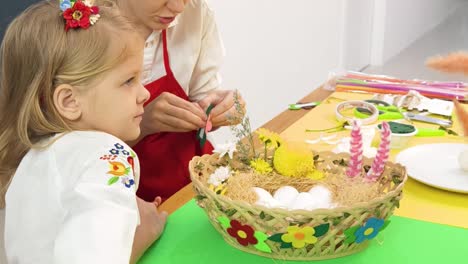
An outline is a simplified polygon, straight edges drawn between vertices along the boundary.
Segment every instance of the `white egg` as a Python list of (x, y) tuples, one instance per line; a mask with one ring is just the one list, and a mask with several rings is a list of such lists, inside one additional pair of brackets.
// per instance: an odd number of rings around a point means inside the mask
[(459, 165), (463, 170), (468, 172), (468, 149), (466, 149), (459, 154), (458, 159)]
[(275, 191), (273, 198), (277, 200), (282, 207), (289, 207), (289, 206), (296, 198), (299, 193), (294, 187), (288, 186), (284, 186)]
[(289, 209), (294, 210), (302, 209), (305, 210), (312, 210), (318, 208), (318, 204), (317, 202), (310, 193), (304, 192), (300, 192), (297, 196), (295, 200), (290, 204)]
[(331, 201), (331, 194), (330, 190), (326, 187), (322, 185), (316, 185), (309, 190), (308, 193), (314, 196), (314, 198), (317, 198), (321, 200), (326, 200)]
[(280, 206), (279, 202), (274, 199), (270, 193), (262, 188), (257, 187), (253, 187), (253, 189), (257, 195), (258, 197), (257, 201), (254, 203), (257, 205), (266, 206), (264, 207), (271, 208), (278, 207)]
[(253, 189), (256, 193), (258, 195), (259, 199), (266, 198), (273, 198), (272, 196), (269, 192), (262, 188), (257, 187), (253, 187)]
[(316, 201), (318, 208), (332, 208), (332, 195), (330, 191), (327, 187), (320, 185), (318, 185), (311, 188), (308, 193), (311, 195), (312, 199)]

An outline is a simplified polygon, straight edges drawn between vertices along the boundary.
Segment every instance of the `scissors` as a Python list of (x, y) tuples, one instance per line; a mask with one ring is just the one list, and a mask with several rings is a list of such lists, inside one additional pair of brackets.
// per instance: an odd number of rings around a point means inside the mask
[[(379, 115), (378, 119), (381, 120), (390, 120), (403, 119), (405, 118), (403, 114), (401, 112), (399, 108), (384, 101), (383, 101), (371, 99), (367, 100), (363, 100), (366, 102), (371, 103), (375, 105), (379, 111)], [(365, 118), (372, 114), (369, 110), (365, 108), (358, 107), (354, 109), (354, 115), (359, 118)]]
[(295, 104), (289, 104), (288, 107), (289, 110), (293, 110), (306, 109), (306, 110), (311, 109), (320, 104), (320, 102), (311, 102), (303, 103), (299, 102)]

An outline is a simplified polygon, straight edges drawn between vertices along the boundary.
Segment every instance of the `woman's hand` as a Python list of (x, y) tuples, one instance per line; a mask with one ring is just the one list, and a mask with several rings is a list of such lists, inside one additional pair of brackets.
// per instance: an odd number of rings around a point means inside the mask
[(163, 232), (167, 217), (167, 212), (163, 211), (159, 212), (157, 208), (161, 202), (161, 198), (157, 196), (153, 202), (147, 202), (137, 197), (137, 205), (139, 210), (140, 218), (140, 225), (136, 228), (133, 245), (131, 258), (130, 263), (136, 263), (137, 261), (143, 254), (151, 244), (158, 239)]
[[(200, 100), (198, 103), (202, 109), (206, 110), (210, 104), (215, 105), (211, 112), (211, 119), (213, 127), (217, 127), (229, 125), (235, 125), (240, 123), (245, 113), (245, 102), (242, 97), (238, 91), (228, 90), (215, 90), (208, 93), (207, 96)], [(241, 108), (241, 113), (236, 108), (234, 99), (235, 93), (237, 93), (237, 97)]]
[(145, 111), (141, 125), (141, 138), (142, 138), (150, 134), (161, 132), (185, 132), (195, 130), (205, 126), (206, 120), (206, 115), (202, 108), (196, 103), (187, 101), (173, 94), (164, 91), (160, 96), (155, 99), (145, 107)]

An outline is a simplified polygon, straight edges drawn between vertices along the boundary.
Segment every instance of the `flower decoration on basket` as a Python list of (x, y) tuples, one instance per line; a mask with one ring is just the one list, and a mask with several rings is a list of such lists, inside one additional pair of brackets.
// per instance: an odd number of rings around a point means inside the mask
[[(206, 212), (215, 229), (222, 235), (228, 244), (244, 251), (273, 258), (295, 260), (312, 260), (332, 258), (352, 254), (367, 247), (367, 241), (372, 239), (388, 225), (388, 219), (400, 202), (402, 189), (407, 177), (403, 166), (388, 161), (389, 154), (390, 132), (388, 124), (383, 123), (381, 131), (381, 141), (375, 158), (371, 159), (363, 156), (362, 143), (363, 139), (359, 122), (354, 122), (351, 134), (350, 153), (315, 152), (309, 149), (309, 145), (286, 141), (278, 134), (262, 128), (252, 133), (247, 114), (236, 126), (232, 126), (231, 130), (238, 140), (217, 146), (213, 154), (193, 158), (189, 165), (190, 175), (195, 189), (197, 202)], [(239, 113), (244, 111), (235, 95), (235, 106)]]
[(100, 17), (99, 13), (99, 9), (97, 6), (93, 6), (90, 2), (86, 1), (76, 0), (77, 1), (69, 0), (61, 0), (60, 4), (60, 8), (63, 12), (62, 15), (66, 22), (65, 29), (67, 31), (71, 28), (81, 28), (86, 29), (95, 24)]
[(363, 226), (355, 226), (348, 229), (344, 231), (346, 238), (345, 243), (351, 243), (355, 242), (360, 244), (366, 240), (374, 239), (381, 230), (382, 232), (391, 221), (386, 221), (382, 219), (372, 217), (365, 222)]

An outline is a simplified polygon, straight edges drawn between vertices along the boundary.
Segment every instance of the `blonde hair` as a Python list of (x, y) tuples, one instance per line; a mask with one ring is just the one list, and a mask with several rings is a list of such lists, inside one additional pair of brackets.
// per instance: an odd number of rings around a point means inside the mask
[(61, 84), (67, 84), (77, 87), (85, 87), (120, 62), (123, 50), (121, 56), (115, 57), (109, 56), (109, 51), (113, 41), (123, 31), (133, 31), (132, 27), (124, 18), (120, 16), (116, 8), (110, 5), (100, 7), (100, 18), (95, 24), (87, 29), (71, 29), (65, 32), (65, 22), (63, 18), (57, 1), (43, 1), (30, 7), (12, 21), (6, 32), (1, 46), (0, 61), (1, 65), (0, 79), (0, 201), (3, 208), (5, 193), (12, 177), (25, 154), (38, 142), (57, 133), (71, 131), (70, 127), (55, 108), (53, 101), (54, 88)]

